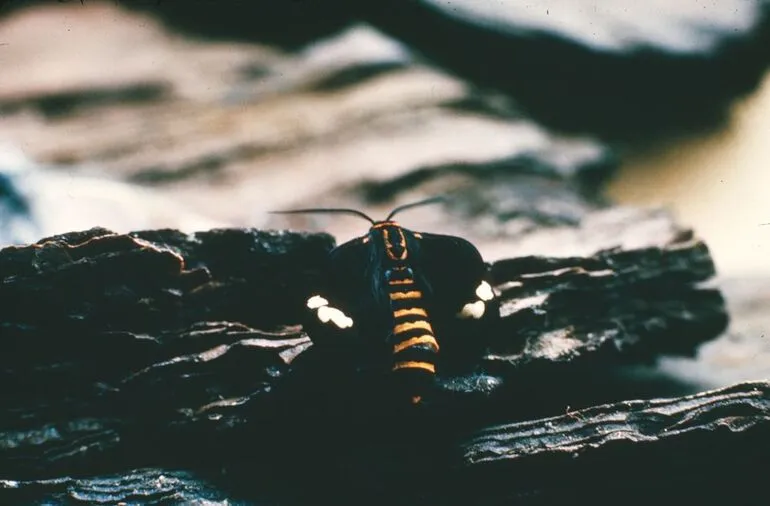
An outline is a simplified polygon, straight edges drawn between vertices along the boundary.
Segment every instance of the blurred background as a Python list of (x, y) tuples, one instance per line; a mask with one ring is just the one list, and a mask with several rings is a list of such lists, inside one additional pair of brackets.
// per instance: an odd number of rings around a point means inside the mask
[(330, 230), (343, 240), (362, 231), (365, 224), (322, 217), (285, 219), (267, 215), (267, 210), (310, 205), (348, 205), (380, 213), (397, 204), (437, 194), (459, 196), (452, 212), (418, 211), (404, 223), (462, 234), (487, 243), (485, 254), (492, 258), (528, 252), (526, 234), (534, 228), (573, 226), (588, 212), (612, 203), (666, 208), (709, 243), (721, 275), (768, 275), (770, 268), (770, 205), (767, 164), (770, 159), (770, 31), (768, 2), (757, 0), (669, 1), (519, 0), (321, 1), (47, 1), (0, 1), (0, 243), (27, 243), (48, 235), (100, 225), (117, 231), (169, 227), (191, 231), (218, 226), (296, 227)]

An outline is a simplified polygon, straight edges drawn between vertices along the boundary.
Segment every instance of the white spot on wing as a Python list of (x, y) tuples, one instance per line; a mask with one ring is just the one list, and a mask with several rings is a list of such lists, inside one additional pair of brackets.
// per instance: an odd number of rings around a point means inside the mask
[(485, 303), (482, 301), (478, 301), (474, 302), (465, 304), (461, 310), (457, 315), (460, 318), (471, 318), (478, 319), (482, 317), (485, 311)]
[(494, 299), (494, 293), (490, 284), (483, 280), (476, 290), (475, 293), (480, 300), (484, 301), (488, 301)]
[(318, 308), (317, 315), (320, 321), (324, 323), (333, 322), (338, 327), (342, 329), (352, 327), (353, 325), (353, 320), (337, 308), (326, 306), (322, 306)]
[(314, 295), (308, 299), (306, 304), (309, 309), (316, 309), (320, 307), (328, 305), (328, 301), (324, 298), (318, 295)]

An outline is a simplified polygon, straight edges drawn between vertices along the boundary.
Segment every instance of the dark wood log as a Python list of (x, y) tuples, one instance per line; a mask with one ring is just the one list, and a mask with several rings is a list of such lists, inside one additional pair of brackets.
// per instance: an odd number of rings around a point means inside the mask
[[(228, 504), (228, 493), (217, 489), (191, 472), (152, 468), (127, 471), (119, 475), (110, 475), (97, 478), (80, 478), (64, 477), (48, 480), (26, 481), (6, 480), (0, 479), (0, 496), (6, 504), (68, 504), (72, 503), (93, 504)], [(237, 504), (252, 504), (244, 501)]]
[[(49, 474), (49, 465), (66, 470), (83, 459), (91, 469), (108, 450), (126, 446), (118, 430), (128, 424), (146, 423), (155, 417), (153, 406), (159, 406), (156, 422), (169, 423), (161, 411), (203, 406), (220, 397), (219, 388), (229, 389), (229, 394), (256, 390), (290, 359), (292, 347), (308, 346), (307, 338), (299, 338), (298, 330), (286, 329), (280, 322), (297, 321), (302, 289), (333, 242), (330, 236), (236, 230), (204, 232), (193, 237), (171, 231), (154, 231), (127, 236), (98, 229), (49, 238), (30, 246), (5, 248), (0, 254), (0, 270), (3, 276), (0, 338), (5, 350), (0, 361), (4, 394), (3, 445), (2, 473), (24, 474), (26, 468)], [(241, 365), (219, 383), (205, 368), (230, 346), (241, 350)], [(150, 377), (155, 370), (167, 366), (181, 375), (162, 387), (151, 381), (143, 382), (144, 390), (131, 387), (133, 377)], [(191, 376), (175, 365), (198, 364), (200, 372), (192, 371)], [(273, 332), (253, 330), (248, 324), (277, 329)], [(169, 396), (177, 398), (171, 405), (161, 405)], [(232, 353), (213, 363), (228, 362)], [(216, 322), (227, 318), (240, 323)]]
[[(24, 478), (114, 470), (161, 462), (180, 465), (194, 453), (231, 463), (246, 459), (253, 466), (264, 466), (269, 460), (254, 459), (254, 448), (269, 449), (278, 442), (278, 455), (286, 448), (294, 430), (317, 436), (334, 432), (342, 446), (353, 443), (354, 426), (366, 419), (370, 430), (383, 430), (393, 421), (375, 391), (343, 375), (337, 378), (323, 359), (304, 358), (313, 347), (296, 323), (309, 287), (333, 241), (328, 235), (229, 229), (187, 235), (172, 231), (152, 231), (123, 235), (98, 229), (45, 239), (31, 246), (6, 248), (0, 252), (2, 341), (6, 351), (0, 360), (5, 390), (0, 475)], [(561, 258), (529, 257), (495, 262), (491, 268), (503, 304), (495, 341), (473, 377), (447, 378), (425, 420), (454, 413), (456, 422), (442, 422), (435, 445), (446, 450), (448, 438), (493, 419), (528, 418), (561, 411), (566, 401), (573, 407), (620, 397), (617, 387), (587, 387), (586, 372), (595, 380), (625, 364), (647, 361), (662, 353), (692, 353), (696, 344), (719, 334), (727, 321), (719, 293), (699, 286), (714, 270), (704, 244), (686, 233), (667, 244), (627, 250), (602, 251), (593, 256)], [(478, 412), (472, 417), (455, 416), (471, 408)], [(250, 441), (246, 455), (237, 448)]]
[[(425, 500), (451, 504), (517, 504), (528, 505), (589, 503), (615, 505), (619, 497), (636, 505), (656, 501), (669, 505), (688, 500), (707, 505), (719, 505), (730, 499), (748, 502), (763, 495), (763, 473), (770, 460), (765, 450), (770, 438), (770, 382), (753, 382), (682, 398), (624, 402), (594, 407), (554, 417), (489, 428), (470, 436), (463, 444), (457, 467), (443, 466), (444, 479), (439, 482), (431, 481), (436, 469), (423, 469), (418, 489), (395, 487), (377, 498), (377, 505), (398, 499), (404, 504), (424, 504)], [(146, 469), (96, 479), (0, 480), (0, 497), (17, 501), (45, 498), (112, 501), (143, 500), (223, 500), (229, 496), (195, 473)], [(288, 480), (302, 487), (312, 486), (312, 480), (292, 475)], [(347, 488), (332, 494), (333, 499), (351, 498)], [(358, 491), (354, 481), (348, 488)], [(330, 499), (316, 494), (313, 499)]]
[(594, 504), (616, 504), (620, 496), (636, 504), (663, 503), (723, 504), (727, 501), (750, 502), (764, 496), (762, 476), (770, 460), (765, 450), (770, 442), (770, 382), (752, 382), (681, 398), (631, 401), (594, 407), (551, 418), (523, 422), (485, 429), (471, 438), (462, 447), (467, 483), (487, 492), (497, 491), (497, 497), (486, 496), (486, 504), (502, 504), (509, 501), (524, 505), (589, 503)]

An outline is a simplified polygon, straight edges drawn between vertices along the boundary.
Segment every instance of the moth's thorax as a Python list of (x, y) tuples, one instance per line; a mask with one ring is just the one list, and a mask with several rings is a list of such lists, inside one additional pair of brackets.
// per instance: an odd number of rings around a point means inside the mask
[(382, 221), (374, 224), (370, 230), (370, 235), (376, 241), (381, 243), (385, 254), (383, 258), (390, 262), (406, 262), (409, 256), (408, 243), (405, 231), (395, 221)]

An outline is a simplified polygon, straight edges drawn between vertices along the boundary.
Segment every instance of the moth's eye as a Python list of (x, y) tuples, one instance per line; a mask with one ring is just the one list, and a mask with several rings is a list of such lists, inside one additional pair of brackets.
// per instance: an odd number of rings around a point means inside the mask
[(342, 312), (342, 311), (336, 308), (327, 306), (318, 307), (317, 316), (322, 323), (326, 323), (330, 322), (334, 323), (338, 328), (343, 329), (348, 328), (353, 326), (353, 320)]
[(319, 295), (314, 295), (307, 300), (306, 305), (309, 309), (316, 309), (320, 307), (328, 305), (328, 300), (327, 300)]
[(478, 298), (483, 301), (488, 301), (494, 299), (494, 293), (490, 284), (483, 280), (476, 290), (475, 293)]
[(480, 319), (483, 315), (485, 311), (485, 304), (483, 300), (479, 300), (474, 302), (468, 303), (464, 305), (459, 313), (458, 312), (456, 317), (468, 319), (466, 318)]

